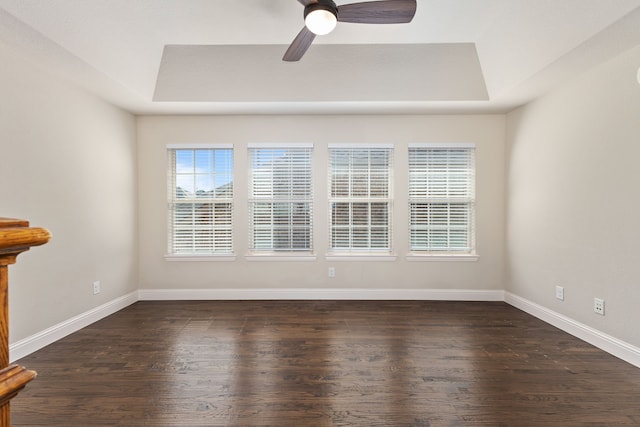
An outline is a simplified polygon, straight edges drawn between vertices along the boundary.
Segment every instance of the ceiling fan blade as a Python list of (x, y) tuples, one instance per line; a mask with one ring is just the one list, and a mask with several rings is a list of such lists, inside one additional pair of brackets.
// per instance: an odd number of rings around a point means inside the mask
[(311, 4), (317, 3), (317, 0), (298, 0), (302, 5), (306, 7), (307, 6)]
[(341, 5), (337, 7), (338, 13), (338, 21), (343, 22), (356, 23), (379, 24), (409, 23), (413, 18), (416, 11), (416, 0), (382, 0), (380, 1), (371, 1)]
[(296, 37), (291, 44), (285, 53), (283, 57), (283, 61), (294, 62), (300, 60), (312, 43), (316, 36), (314, 33), (307, 29), (306, 25)]

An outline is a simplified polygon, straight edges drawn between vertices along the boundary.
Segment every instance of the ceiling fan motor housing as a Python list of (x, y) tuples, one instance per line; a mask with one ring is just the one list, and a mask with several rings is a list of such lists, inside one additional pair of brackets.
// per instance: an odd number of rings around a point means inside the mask
[(307, 15), (314, 11), (319, 10), (325, 10), (331, 12), (337, 19), (338, 13), (337, 7), (334, 1), (330, 0), (319, 0), (315, 3), (310, 4), (305, 6), (304, 13), (304, 17), (306, 20)]

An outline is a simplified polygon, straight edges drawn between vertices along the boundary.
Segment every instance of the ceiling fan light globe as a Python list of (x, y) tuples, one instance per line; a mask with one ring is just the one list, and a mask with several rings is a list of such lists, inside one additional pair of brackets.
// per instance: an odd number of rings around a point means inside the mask
[(305, 25), (310, 31), (317, 35), (325, 35), (331, 32), (336, 26), (337, 22), (337, 18), (335, 14), (328, 10), (322, 9), (316, 9), (307, 14), (305, 18)]

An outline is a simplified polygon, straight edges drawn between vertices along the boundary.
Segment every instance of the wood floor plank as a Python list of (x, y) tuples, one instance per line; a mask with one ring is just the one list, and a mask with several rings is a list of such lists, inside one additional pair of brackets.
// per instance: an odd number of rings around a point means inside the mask
[(139, 302), (18, 361), (39, 373), (37, 378), (12, 403), (13, 426), (491, 426), (593, 426), (640, 425), (640, 370), (502, 302), (356, 301), (163, 301)]

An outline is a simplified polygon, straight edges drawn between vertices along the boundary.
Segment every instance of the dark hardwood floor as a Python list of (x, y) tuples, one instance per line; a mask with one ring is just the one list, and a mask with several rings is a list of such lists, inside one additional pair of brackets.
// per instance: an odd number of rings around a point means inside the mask
[(13, 426), (442, 426), (595, 426), (640, 425), (640, 370), (504, 303), (397, 301), (227, 301), (139, 302), (17, 362), (38, 371), (38, 377), (11, 403)]

